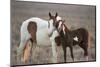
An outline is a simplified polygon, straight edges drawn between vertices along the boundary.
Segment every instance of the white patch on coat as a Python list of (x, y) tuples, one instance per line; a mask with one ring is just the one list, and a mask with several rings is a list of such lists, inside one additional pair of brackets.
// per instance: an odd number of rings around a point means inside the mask
[(74, 40), (78, 42), (78, 37), (77, 36), (73, 38)]
[(62, 22), (59, 22), (58, 29), (59, 30), (61, 28)]
[(63, 28), (64, 36), (66, 34), (64, 25), (63, 24)]
[(57, 16), (56, 19), (58, 21), (62, 19), (60, 16)]

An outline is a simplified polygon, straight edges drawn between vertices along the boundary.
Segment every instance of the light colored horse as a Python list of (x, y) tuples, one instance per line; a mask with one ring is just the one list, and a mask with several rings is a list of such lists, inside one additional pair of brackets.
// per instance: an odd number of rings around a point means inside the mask
[[(41, 19), (37, 17), (33, 17), (28, 19), (29, 20), (25, 20), (22, 24), (20, 32), (21, 33), (21, 37), (20, 44), (17, 50), (18, 55), (22, 54), (23, 52), (25, 53), (25, 55), (28, 56), (26, 55), (27, 53), (29, 54), (31, 53), (28, 53), (28, 52), (32, 51), (30, 50), (31, 48), (30, 49), (26, 47), (26, 50), (25, 50), (24, 50), (27, 43), (30, 39), (33, 41), (33, 45), (34, 47), (34, 42), (38, 44), (36, 45), (43, 45), (47, 43), (47, 45), (49, 45), (47, 39), (49, 39), (49, 43), (50, 43), (52, 47), (53, 59), (52, 57), (53, 63), (57, 63), (57, 59), (56, 46), (55, 38), (58, 36), (59, 36), (59, 35), (52, 23), (54, 22), (57, 21), (61, 20), (61, 16), (60, 18), (57, 14), (57, 12), (55, 16), (52, 16), (50, 12), (49, 14), (50, 20), (48, 21)], [(51, 18), (55, 18), (55, 21), (53, 19)], [(26, 61), (29, 59), (25, 59)], [(24, 60), (23, 62), (25, 62)], [(24, 51), (25, 51), (27, 52), (25, 52)]]

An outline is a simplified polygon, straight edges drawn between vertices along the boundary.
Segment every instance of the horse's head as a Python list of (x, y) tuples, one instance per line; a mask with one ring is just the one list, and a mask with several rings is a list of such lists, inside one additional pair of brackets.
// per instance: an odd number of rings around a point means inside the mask
[(50, 11), (49, 13), (49, 19), (48, 24), (49, 22), (48, 28), (49, 32), (49, 36), (53, 35), (52, 34), (56, 29), (57, 25), (60, 20), (62, 20), (62, 18), (60, 16), (59, 17), (57, 12), (55, 15), (51, 15)]
[(60, 20), (56, 22), (55, 25), (56, 28), (59, 32), (64, 29), (64, 24), (65, 20)]

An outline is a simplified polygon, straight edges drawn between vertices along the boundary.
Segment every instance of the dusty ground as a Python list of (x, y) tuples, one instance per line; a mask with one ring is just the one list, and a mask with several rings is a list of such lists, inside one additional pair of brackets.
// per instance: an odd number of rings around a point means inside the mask
[[(73, 5), (57, 4), (42, 3), (26, 2), (20, 2), (16, 1), (18, 2), (12, 2), (11, 7), (11, 64), (23, 64), (21, 63), (20, 62), (20, 58), (19, 60), (17, 59), (18, 57), (16, 59), (16, 49), (20, 41), (20, 28), (23, 21), (31, 17), (38, 17), (43, 19), (48, 20), (49, 16), (48, 13), (50, 12), (54, 14), (56, 13), (54, 12), (58, 12), (58, 13), (62, 18), (66, 20), (66, 26), (68, 26), (70, 30), (75, 29), (82, 27), (87, 29), (91, 34), (91, 48), (89, 50), (89, 61), (91, 61), (96, 60), (95, 51), (96, 47), (95, 42), (95, 27), (96, 21), (95, 23), (96, 18), (95, 13), (95, 7), (93, 6), (85, 6)], [(51, 46), (37, 46), (36, 50), (35, 49), (34, 60), (31, 61), (30, 63), (34, 64), (38, 64), (51, 63), (52, 57)], [(85, 61), (84, 58), (83, 54), (83, 50), (78, 46), (74, 46), (73, 49), (74, 47), (74, 53), (75, 61)], [(60, 49), (56, 52), (59, 52), (58, 60), (59, 62), (63, 62), (64, 61), (63, 58), (63, 52), (61, 47), (57, 47)], [(67, 54), (67, 62), (71, 62), (72, 60), (70, 56), (70, 53), (68, 48), (67, 51), (68, 49)]]

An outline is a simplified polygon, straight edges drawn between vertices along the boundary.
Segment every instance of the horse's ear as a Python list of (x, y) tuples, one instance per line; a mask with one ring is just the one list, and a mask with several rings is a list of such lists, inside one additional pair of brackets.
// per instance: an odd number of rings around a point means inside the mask
[(49, 16), (51, 19), (51, 13), (49, 11)]
[(58, 15), (57, 11), (55, 17), (59, 16)]

